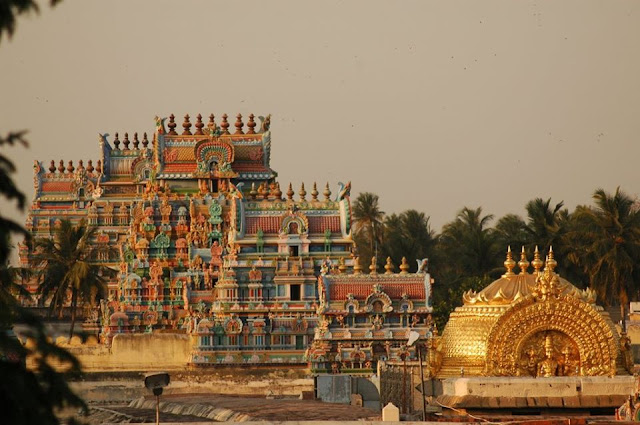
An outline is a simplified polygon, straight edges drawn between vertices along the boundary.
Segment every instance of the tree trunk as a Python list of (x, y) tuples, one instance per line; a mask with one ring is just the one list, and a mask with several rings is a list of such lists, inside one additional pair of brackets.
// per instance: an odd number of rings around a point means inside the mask
[(73, 332), (75, 323), (76, 315), (77, 294), (77, 290), (73, 289), (72, 295), (71, 306), (71, 325), (70, 329), (69, 342), (73, 336)]

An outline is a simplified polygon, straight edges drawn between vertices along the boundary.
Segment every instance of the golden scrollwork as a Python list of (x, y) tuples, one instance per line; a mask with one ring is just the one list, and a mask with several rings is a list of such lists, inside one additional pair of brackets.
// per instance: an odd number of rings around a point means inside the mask
[[(611, 324), (606, 321), (595, 307), (570, 294), (552, 296), (554, 288), (550, 292), (535, 294), (524, 298), (512, 305), (493, 326), (488, 337), (485, 375), (510, 376), (526, 374), (533, 375), (533, 362), (537, 364), (536, 375), (548, 376), (562, 374), (593, 375), (615, 374), (615, 364), (618, 353), (618, 342)], [(548, 364), (540, 372), (540, 363), (545, 359), (563, 366), (562, 370), (555, 368), (550, 372)], [(542, 355), (548, 348), (551, 343), (551, 354)]]

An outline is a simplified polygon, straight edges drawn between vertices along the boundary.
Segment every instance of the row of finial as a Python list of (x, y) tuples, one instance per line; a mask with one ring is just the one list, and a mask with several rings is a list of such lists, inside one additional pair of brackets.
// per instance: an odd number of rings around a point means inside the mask
[[(271, 200), (281, 200), (283, 194), (280, 188), (279, 182), (273, 182), (269, 184), (262, 183), (256, 188), (255, 183), (252, 184), (249, 194), (250, 199), (255, 200), (262, 200), (266, 199)], [(312, 191), (311, 192), (311, 201), (319, 201), (318, 197), (319, 193), (316, 182), (314, 182)], [(306, 192), (304, 183), (303, 182), (298, 193), (300, 197), (300, 201), (306, 201), (307, 190)], [(329, 187), (328, 181), (323, 192), (325, 202), (330, 201), (330, 197), (332, 193)], [(291, 183), (290, 182), (286, 194), (288, 200), (292, 201), (295, 194)]]
[[(55, 173), (57, 169), (57, 171), (62, 174), (67, 173), (74, 173), (76, 169), (73, 164), (73, 161), (68, 161), (67, 167), (65, 168), (63, 160), (60, 160), (57, 168), (54, 160), (51, 160), (50, 165), (48, 169), (51, 173)], [(90, 173), (94, 173), (94, 169), (97, 173), (102, 173), (102, 164), (101, 160), (98, 160), (95, 169), (93, 165), (92, 160), (88, 160), (87, 168), (84, 167), (83, 160), (80, 160), (78, 164), (77, 170), (80, 171), (86, 170), (86, 172)]]
[[(385, 267), (384, 265), (385, 273), (383, 274), (389, 275), (394, 273), (394, 265), (392, 262), (391, 257), (387, 257)], [(400, 268), (400, 275), (407, 275), (410, 267), (406, 259), (406, 257), (402, 257)], [(362, 274), (363, 269), (359, 262), (359, 257), (354, 257), (353, 273), (357, 275)], [(378, 275), (377, 268), (377, 260), (375, 256), (373, 256), (369, 268), (370, 272), (369, 274), (374, 276)]]
[[(124, 132), (124, 140), (122, 141), (123, 145), (123, 150), (130, 150), (129, 146), (131, 142), (130, 142), (128, 133)], [(140, 143), (137, 131), (134, 135), (132, 144), (134, 150), (138, 150)], [(114, 148), (118, 150), (120, 149), (120, 142), (119, 135), (116, 131), (113, 142)], [(142, 144), (143, 149), (147, 149), (149, 142), (148, 137), (146, 131), (143, 135)]]
[[(550, 273), (554, 271), (557, 265), (557, 262), (554, 257), (553, 249), (551, 246), (545, 262), (542, 261), (539, 251), (538, 246), (535, 245), (534, 258), (530, 263), (527, 258), (525, 249), (523, 245), (521, 252), (520, 261), (517, 262), (521, 274), (526, 274), (530, 264), (534, 267), (534, 273), (539, 273), (543, 266), (549, 269)], [(516, 264), (516, 263), (512, 255), (511, 246), (508, 247), (507, 256), (504, 265), (506, 269), (506, 273), (502, 277), (508, 277), (515, 276), (513, 270)]]
[[(202, 115), (198, 114), (196, 117), (196, 122), (194, 125), (196, 130), (192, 133), (191, 129), (192, 125), (189, 114), (184, 115), (184, 121), (182, 124), (183, 130), (182, 135), (203, 135), (206, 133), (202, 130), (205, 126), (202, 120)], [(222, 115), (222, 121), (219, 126), (220, 130), (220, 134), (227, 135), (231, 134), (229, 131), (230, 124), (228, 121), (228, 116), (226, 113)], [(254, 114), (250, 114), (248, 118), (246, 135), (247, 134), (256, 134), (255, 128), (257, 124), (256, 124)], [(237, 114), (235, 124), (234, 122), (235, 130), (234, 134), (245, 134), (243, 130), (244, 124), (241, 114)], [(169, 129), (168, 134), (171, 135), (179, 135), (175, 130), (177, 126), (175, 120), (175, 116), (171, 114), (167, 125)], [(218, 127), (215, 121), (215, 117), (212, 113), (209, 117), (209, 121), (206, 126), (208, 130), (214, 130)]]

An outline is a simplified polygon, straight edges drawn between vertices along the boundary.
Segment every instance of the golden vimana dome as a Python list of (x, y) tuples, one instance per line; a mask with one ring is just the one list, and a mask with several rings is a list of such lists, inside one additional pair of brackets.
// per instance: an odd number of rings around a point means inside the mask
[[(555, 272), (557, 264), (552, 248), (543, 263), (536, 246), (533, 261), (529, 262), (523, 247), (520, 259), (516, 264), (509, 247), (505, 263), (506, 272), (498, 279), (479, 292), (468, 291), (463, 296), (463, 305), (452, 312), (442, 336), (442, 357), (438, 377), (469, 376), (582, 376), (628, 374), (629, 354), (620, 350), (620, 337), (607, 312), (595, 303), (596, 295), (592, 289), (580, 290)], [(513, 272), (517, 265), (520, 273)]]
[[(588, 303), (594, 303), (596, 299), (596, 293), (591, 289), (581, 290), (554, 272), (557, 264), (551, 247), (545, 264), (541, 259), (539, 251), (536, 245), (533, 262), (529, 263), (526, 257), (526, 253), (523, 246), (520, 260), (517, 264), (520, 271), (517, 275), (513, 270), (516, 264), (512, 256), (511, 248), (509, 247), (507, 253), (507, 258), (504, 263), (506, 270), (505, 274), (478, 293), (471, 290), (467, 291), (463, 296), (464, 305), (508, 305), (517, 300), (533, 293), (536, 286), (536, 279), (544, 265), (550, 272), (555, 274), (554, 278), (557, 279), (558, 285), (562, 290), (563, 294), (572, 294), (581, 298)], [(530, 263), (533, 268), (533, 273), (528, 272)]]

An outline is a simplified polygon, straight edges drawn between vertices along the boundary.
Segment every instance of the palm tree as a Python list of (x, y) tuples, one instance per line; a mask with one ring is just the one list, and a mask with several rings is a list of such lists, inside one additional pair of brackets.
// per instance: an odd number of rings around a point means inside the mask
[(397, 267), (400, 263), (402, 258), (406, 257), (409, 261), (412, 270), (417, 270), (417, 265), (413, 260), (417, 259), (428, 258), (432, 259), (436, 242), (436, 236), (429, 223), (430, 217), (422, 213), (415, 210), (407, 210), (398, 215), (393, 214), (385, 219), (384, 228), (384, 239), (385, 243), (382, 247), (382, 253), (381, 264), (386, 257), (391, 257), (393, 263)]
[(525, 207), (527, 212), (528, 220), (525, 228), (529, 236), (530, 244), (545, 247), (553, 246), (555, 252), (561, 252), (562, 236), (566, 229), (566, 225), (568, 218), (568, 211), (562, 208), (564, 205), (563, 200), (551, 208), (551, 199), (544, 200), (540, 198), (535, 198), (527, 203)]
[(383, 226), (384, 212), (380, 210), (379, 203), (379, 196), (369, 192), (363, 192), (358, 195), (353, 205), (353, 218), (356, 236), (367, 240), (369, 244), (369, 254), (373, 255), (376, 251), (377, 244), (381, 243), (381, 236), (383, 232)]
[(106, 267), (91, 262), (95, 257), (97, 248), (92, 244), (96, 231), (94, 227), (89, 227), (83, 219), (76, 227), (69, 220), (63, 220), (52, 239), (39, 239), (35, 241), (36, 252), (35, 257), (36, 263), (41, 269), (41, 282), (39, 288), (39, 292), (43, 299), (50, 299), (50, 311), (61, 313), (70, 294), (71, 320), (70, 338), (72, 337), (76, 318), (76, 311), (79, 301), (86, 303), (92, 303), (105, 295), (106, 279), (103, 275), (108, 275), (111, 271)]
[(495, 226), (495, 235), (497, 246), (503, 250), (510, 246), (515, 248), (528, 245), (530, 241), (530, 236), (527, 230), (527, 226), (524, 220), (519, 215), (513, 214), (507, 214), (498, 220)]
[(589, 277), (590, 286), (596, 290), (601, 300), (608, 304), (613, 300), (620, 301), (621, 311), (624, 315), (624, 307), (631, 298), (637, 299), (638, 281), (640, 274), (640, 211), (634, 208), (634, 200), (617, 188), (613, 196), (602, 189), (597, 189), (593, 196), (595, 207), (581, 206), (577, 207), (574, 216), (576, 226), (570, 234), (574, 239), (578, 238), (585, 245), (585, 249), (575, 252), (575, 258)]
[(491, 214), (483, 216), (481, 207), (474, 209), (464, 207), (457, 215), (455, 220), (444, 225), (440, 240), (441, 251), (446, 258), (455, 268), (454, 273), (459, 278), (463, 276), (483, 276), (489, 274), (499, 263), (498, 250), (496, 246), (495, 232), (488, 225), (493, 218)]

